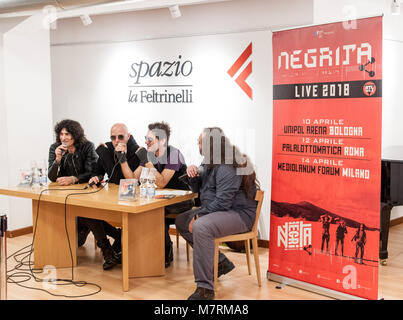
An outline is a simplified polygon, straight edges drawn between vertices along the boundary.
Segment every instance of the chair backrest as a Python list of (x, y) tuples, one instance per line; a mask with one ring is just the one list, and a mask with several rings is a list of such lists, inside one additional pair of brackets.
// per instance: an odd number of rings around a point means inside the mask
[(255, 221), (253, 226), (252, 231), (257, 234), (257, 230), (258, 224), (259, 219), (262, 205), (264, 197), (264, 191), (260, 190), (257, 190), (255, 198), (255, 200), (259, 202), (258, 203), (256, 210), (256, 216)]

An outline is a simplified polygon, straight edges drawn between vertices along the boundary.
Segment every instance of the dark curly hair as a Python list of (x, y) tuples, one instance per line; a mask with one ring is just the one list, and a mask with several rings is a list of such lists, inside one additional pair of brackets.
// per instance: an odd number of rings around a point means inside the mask
[(166, 142), (167, 145), (170, 137), (171, 130), (169, 124), (165, 122), (156, 122), (148, 125), (148, 129), (153, 132), (159, 140), (165, 137), (164, 136), (160, 136), (159, 137), (158, 132), (164, 131), (165, 132)]
[(76, 121), (68, 119), (66, 119), (61, 121), (56, 124), (54, 130), (56, 138), (56, 142), (60, 144), (61, 144), (60, 138), (60, 134), (63, 128), (65, 128), (66, 129), (68, 133), (70, 133), (75, 141), (74, 144), (76, 147), (80, 147), (85, 144), (88, 140), (85, 136), (84, 131), (80, 123)]

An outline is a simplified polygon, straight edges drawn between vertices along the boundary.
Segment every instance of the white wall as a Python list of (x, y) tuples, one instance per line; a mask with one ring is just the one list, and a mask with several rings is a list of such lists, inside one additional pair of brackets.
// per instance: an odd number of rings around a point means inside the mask
[[(342, 0), (338, 1), (326, 0), (314, 0), (314, 22), (317, 23), (357, 18), (370, 16), (383, 15), (383, 81), (382, 88), (383, 92), (382, 113), (382, 156), (387, 158), (391, 155), (395, 156), (397, 155), (390, 150), (403, 149), (403, 126), (401, 125), (403, 118), (402, 104), (403, 98), (403, 90), (401, 89), (403, 81), (403, 9), (400, 15), (391, 15), (391, 0)], [(392, 208), (391, 218), (392, 220), (403, 216), (403, 206)], [(403, 153), (398, 156), (403, 161)]]
[[(5, 121), (4, 149), (6, 158), (1, 160), (6, 163), (7, 172), (4, 173), (6, 178), (2, 181), (6, 186), (19, 184), (19, 169), (29, 168), (32, 160), (47, 159), (47, 151), (52, 140), (51, 136), (52, 130), (52, 116), (51, 95), (49, 31), (42, 27), (43, 16), (39, 15), (28, 18), (4, 34), (3, 44), (4, 62), (4, 105), (1, 116)], [(30, 200), (14, 198), (8, 198), (8, 212), (9, 230), (32, 226), (32, 212)]]
[[(14, 18), (12, 19), (6, 19), (0, 21), (0, 135), (3, 139), (0, 139), (0, 150), (8, 150), (8, 139), (6, 115), (5, 94), (4, 68), (3, 61), (3, 34), (21, 22), (24, 18)], [(0, 152), (0, 185), (8, 186), (8, 156), (6, 152)], [(9, 202), (6, 197), (0, 197), (0, 214), (3, 214), (9, 212)]]

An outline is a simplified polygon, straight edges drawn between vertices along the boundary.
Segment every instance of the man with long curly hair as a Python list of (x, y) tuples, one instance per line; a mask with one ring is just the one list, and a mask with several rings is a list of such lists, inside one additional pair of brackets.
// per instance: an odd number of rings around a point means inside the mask
[(98, 157), (95, 151), (94, 144), (85, 137), (84, 131), (79, 122), (72, 120), (66, 119), (57, 123), (54, 129), (56, 140), (57, 141), (50, 146), (48, 162), (49, 164), (48, 177), (52, 182), (56, 182), (60, 185), (65, 186), (78, 183), (88, 182)]
[[(87, 140), (85, 136), (84, 131), (80, 123), (69, 119), (65, 119), (56, 124), (54, 130), (56, 138), (56, 142), (50, 146), (49, 153), (49, 168), (48, 175), (50, 180), (57, 183), (62, 186), (67, 186), (72, 184), (88, 182), (96, 165), (98, 157), (93, 143)], [(115, 252), (106, 236), (105, 228), (107, 227), (106, 222), (99, 220), (83, 218), (78, 218), (77, 222), (78, 236), (78, 247), (83, 245), (90, 231), (93, 231), (97, 244), (101, 248), (104, 259), (103, 269), (106, 270), (111, 268), (120, 262), (118, 255)]]

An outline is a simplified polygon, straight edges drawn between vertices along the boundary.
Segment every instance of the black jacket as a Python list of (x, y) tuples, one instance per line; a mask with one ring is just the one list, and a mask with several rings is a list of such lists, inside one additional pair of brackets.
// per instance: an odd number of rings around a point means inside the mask
[(60, 144), (56, 142), (50, 146), (49, 150), (48, 167), (48, 176), (51, 181), (55, 182), (58, 177), (70, 176), (74, 176), (78, 178), (78, 183), (83, 183), (88, 182), (91, 176), (91, 173), (94, 169), (98, 156), (95, 151), (94, 143), (87, 141), (84, 145), (80, 147), (76, 147), (76, 150), (74, 154), (71, 154), (67, 152), (64, 154), (59, 165), (57, 164), (55, 150)]
[[(99, 157), (96, 164), (95, 168), (91, 176), (98, 176), (100, 180), (103, 180), (105, 173), (107, 173), (109, 178), (109, 182), (116, 184), (119, 184), (121, 179), (125, 179), (120, 164), (117, 164), (118, 160), (116, 157), (114, 152), (115, 150), (111, 142), (106, 143), (107, 148), (101, 144), (96, 150)], [(140, 163), (139, 159), (135, 153), (139, 146), (136, 142), (132, 135), (130, 137), (127, 144), (127, 152), (126, 156), (129, 167), (133, 171), (138, 167)], [(113, 168), (116, 164), (113, 174), (113, 176), (111, 176)]]

